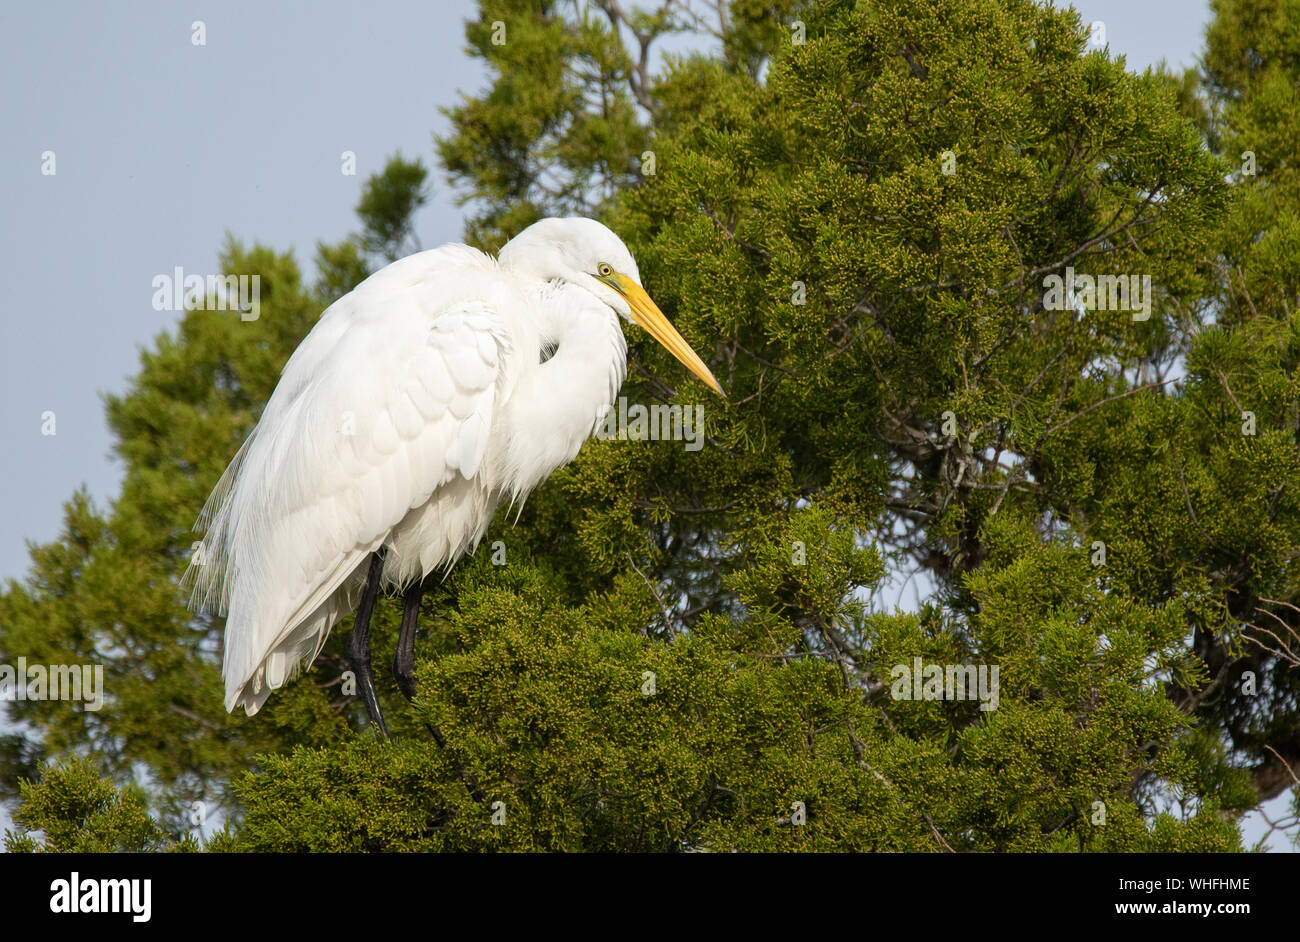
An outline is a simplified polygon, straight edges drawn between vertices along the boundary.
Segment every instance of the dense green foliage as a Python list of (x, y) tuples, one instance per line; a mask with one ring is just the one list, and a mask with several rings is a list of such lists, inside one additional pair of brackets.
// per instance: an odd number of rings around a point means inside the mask
[[(251, 720), (221, 712), (218, 622), (189, 617), (177, 590), (198, 509), (272, 389), (280, 366), (325, 305), (407, 241), (424, 169), (397, 159), (366, 185), (362, 235), (318, 250), (319, 281), (309, 288), (290, 257), (230, 245), (226, 270), (262, 274), (262, 318), (193, 310), (147, 354), (133, 388), (107, 406), (128, 477), (110, 512), (73, 498), (62, 540), (33, 550), (32, 576), (0, 595), (0, 660), (105, 663), (109, 701), (97, 715), (59, 703), (7, 704), (35, 733), (3, 751), (10, 795), (44, 758), (91, 757), (22, 786), (20, 825), (45, 831), (45, 848), (167, 846), (184, 832), (192, 801), (219, 802), (234, 818), (213, 847), (260, 850), (1240, 850), (1240, 815), (1288, 789), (1300, 764), (1300, 378), (1300, 187), (1300, 6), (1283, 0), (1219, 0), (1200, 79), (1134, 72), (1088, 43), (1078, 15), (1022, 0), (731, 3), (713, 20), (592, 1), (579, 21), (568, 4), (486, 0), (466, 36), (493, 81), (453, 110), (439, 161), (474, 206), (466, 238), (490, 250), (542, 214), (599, 213), (630, 244), (649, 292), (710, 365), (729, 395), (717, 400), (644, 336), (633, 333), (628, 400), (703, 405), (709, 438), (700, 452), (671, 441), (595, 441), (528, 500), (517, 524), (503, 515), (478, 553), (427, 592), (418, 644), (420, 697), (408, 708), (390, 683), (381, 690), (395, 741), (380, 741), (339, 683), (346, 664), (337, 632), (313, 669)], [(996, 709), (975, 699), (898, 699), (894, 669), (921, 662), (998, 669)], [(1149, 303), (1053, 305), (1047, 279), (1066, 272), (1149, 278)], [(376, 664), (391, 660), (399, 606), (388, 601), (375, 615)], [(683, 29), (709, 49), (655, 62), (654, 44)], [(142, 819), (141, 793), (111, 787), (147, 768), (152, 820)]]

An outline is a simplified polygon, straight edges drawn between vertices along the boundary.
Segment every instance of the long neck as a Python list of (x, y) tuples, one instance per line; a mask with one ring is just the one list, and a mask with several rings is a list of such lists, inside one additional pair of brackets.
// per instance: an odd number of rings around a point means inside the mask
[[(525, 343), (534, 342), (537, 348), (515, 351), (523, 366), (506, 407), (502, 490), (514, 496), (525, 494), (557, 469), (572, 460), (614, 400), (626, 374), (627, 345), (616, 315), (588, 292), (574, 286), (553, 282), (538, 285), (534, 295), (534, 332), (519, 331)], [(555, 348), (544, 364), (539, 356), (543, 346)]]

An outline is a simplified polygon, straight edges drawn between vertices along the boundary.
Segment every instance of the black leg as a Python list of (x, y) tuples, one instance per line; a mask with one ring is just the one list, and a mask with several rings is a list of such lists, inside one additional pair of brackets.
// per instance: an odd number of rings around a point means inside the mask
[(393, 664), (393, 674), (399, 688), (408, 700), (413, 699), (416, 693), (416, 685), (414, 675), (414, 644), (422, 593), (422, 580), (418, 580), (405, 591), (403, 613), (397, 647)]
[(369, 642), (369, 623), (378, 592), (386, 549), (382, 548), (372, 556), (365, 586), (348, 644), (348, 654), (369, 718), (378, 726), (385, 738), (389, 738), (378, 700), (371, 669)]

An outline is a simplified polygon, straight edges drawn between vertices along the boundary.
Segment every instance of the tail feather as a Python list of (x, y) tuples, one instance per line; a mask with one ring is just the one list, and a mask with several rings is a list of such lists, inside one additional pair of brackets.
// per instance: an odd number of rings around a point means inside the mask
[[(227, 649), (223, 662), (223, 677), (226, 688), (225, 707), (231, 713), (238, 706), (243, 706), (247, 715), (255, 715), (271, 693), (296, 677), (316, 659), (335, 625), (355, 608), (364, 585), (369, 553), (363, 553), (359, 563), (349, 571), (345, 568), (342, 580), (332, 580), (320, 589), (300, 611), (307, 610), (306, 616), (292, 619), (260, 661), (253, 663), (253, 651)], [(232, 613), (225, 638), (254, 639), (259, 634), (252, 623), (241, 630), (243, 612)]]
[(224, 615), (228, 612), (232, 585), (227, 576), (231, 543), (230, 504), (241, 469), (257, 436), (256, 427), (227, 467), (205, 504), (194, 527), (203, 537), (196, 546), (181, 581), (182, 591), (189, 593), (188, 607), (193, 611)]

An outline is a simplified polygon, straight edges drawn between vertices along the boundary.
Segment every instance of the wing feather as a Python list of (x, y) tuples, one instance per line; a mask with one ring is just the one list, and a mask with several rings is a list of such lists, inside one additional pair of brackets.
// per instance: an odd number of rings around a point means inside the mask
[[(241, 704), (254, 713), (269, 694), (317, 656), (332, 625), (355, 605), (370, 557), (409, 513), (458, 476), (471, 480), (480, 470), (489, 438), (497, 392), (509, 347), (511, 306), (520, 303), (503, 285), (490, 258), (453, 245), (404, 259), (382, 270), (330, 307), (291, 357), (259, 423), (220, 481), (200, 520), (208, 532), (186, 578), (193, 587), (191, 606), (228, 613), (223, 669), (227, 710)], [(399, 570), (388, 565), (385, 580)]]

